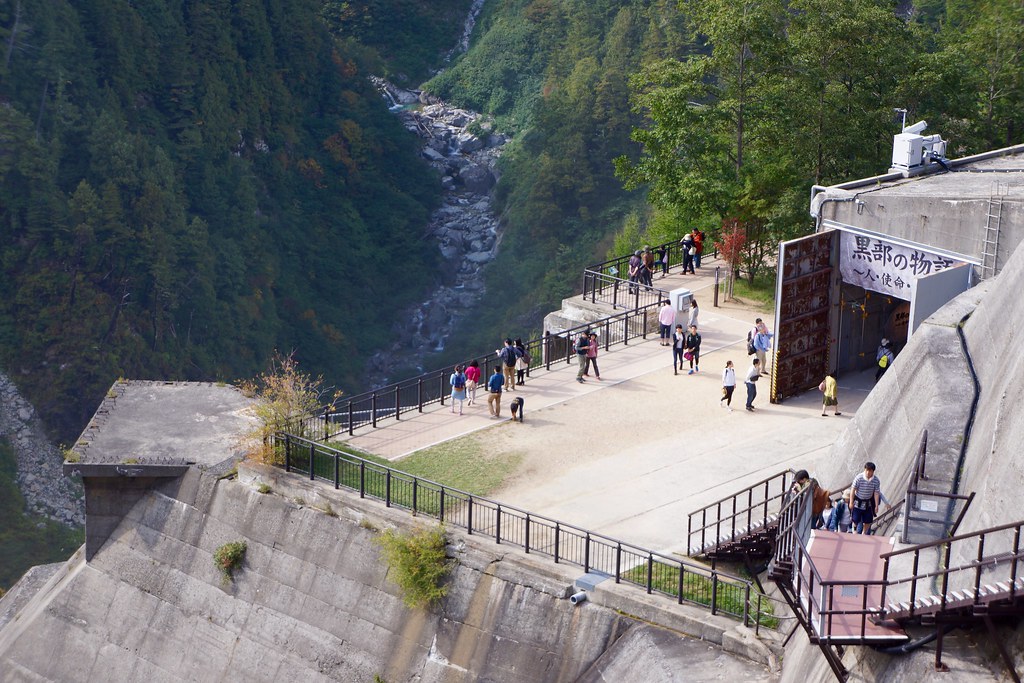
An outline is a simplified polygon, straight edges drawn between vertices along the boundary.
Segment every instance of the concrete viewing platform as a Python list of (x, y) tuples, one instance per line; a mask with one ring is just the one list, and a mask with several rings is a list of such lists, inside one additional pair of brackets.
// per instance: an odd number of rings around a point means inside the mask
[[(355, 447), (388, 459), (400, 470), (402, 458), (414, 452), (458, 439), (484, 462), (512, 458), (518, 462), (509, 480), (489, 497), (509, 505), (659, 551), (685, 554), (687, 514), (785, 468), (808, 469), (813, 475), (873, 385), (873, 372), (839, 377), (839, 416), (821, 417), (821, 394), (814, 390), (778, 405), (769, 404), (770, 377), (760, 378), (754, 413), (744, 411), (746, 392), (742, 379), (751, 364), (745, 350), (746, 334), (757, 316), (770, 321), (769, 313), (735, 302), (712, 307), (713, 266), (683, 285), (672, 282), (681, 275), (653, 281), (666, 289), (690, 285), (700, 306), (699, 329), (703, 337), (699, 374), (673, 373), (671, 349), (660, 345), (657, 333), (599, 352), (600, 381), (591, 376), (584, 385), (576, 382), (577, 363), (553, 365), (552, 370), (535, 372), (524, 385), (502, 395), (501, 420), (490, 419), (483, 390), (461, 416), (451, 412), (451, 401), (379, 423), (378, 429), (366, 427), (339, 438)], [(730, 411), (720, 405), (724, 361), (733, 360), (738, 382)], [(507, 402), (516, 396), (525, 399), (525, 422), (510, 422)], [(821, 481), (824, 487), (847, 487), (857, 471), (850, 470), (848, 481)], [(879, 471), (883, 484), (891, 473)]]

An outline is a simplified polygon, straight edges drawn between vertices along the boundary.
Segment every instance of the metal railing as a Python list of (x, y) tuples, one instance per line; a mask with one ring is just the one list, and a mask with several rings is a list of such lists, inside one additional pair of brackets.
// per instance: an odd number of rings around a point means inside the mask
[(629, 281), (612, 275), (589, 271), (584, 272), (583, 299), (593, 303), (600, 302), (609, 304), (615, 309), (620, 308), (631, 308), (635, 309), (652, 304), (658, 304), (669, 299), (669, 293), (659, 288)]
[[(343, 433), (353, 434), (356, 429), (366, 426), (377, 427), (380, 420), (391, 419), (400, 420), (403, 415), (414, 412), (421, 413), (425, 406), (437, 403), (444, 405), (451, 392), (449, 381), (455, 365), (449, 366), (338, 401), (309, 413), (291, 418), (281, 426), (281, 431), (324, 441)], [(657, 313), (660, 303), (654, 302), (633, 310), (629, 310), (554, 334), (547, 332), (542, 337), (523, 342), (531, 361), (525, 375), (575, 361), (574, 341), (581, 331), (595, 331), (605, 351), (616, 345), (627, 345), (632, 340), (658, 333)], [(503, 361), (494, 352), (470, 358), (459, 364), (465, 366), (474, 359), (478, 362), (481, 372), (481, 390), (486, 393), (486, 380)]]
[(709, 504), (689, 514), (687, 530), (687, 547), (693, 555), (694, 548), (703, 552), (724, 542), (731, 542), (739, 535), (766, 528), (777, 519), (792, 485), (794, 472), (790, 470), (785, 470), (750, 486), (732, 495)]
[[(628, 254), (586, 267), (585, 273), (605, 274), (628, 281), (629, 261), (633, 254)], [(673, 240), (650, 248), (653, 254), (662, 249), (668, 250), (669, 268), (681, 266), (683, 259), (683, 252), (679, 240)], [(660, 264), (655, 263), (655, 273), (661, 270)]]
[[(929, 480), (926, 474), (928, 431), (924, 430), (920, 446), (912, 470), (905, 500), (904, 523), (901, 535), (901, 543), (909, 543), (911, 522), (942, 526), (941, 536), (954, 536), (975, 495), (975, 491), (965, 495), (939, 491), (923, 488), (922, 482)], [(940, 517), (929, 516), (915, 513), (923, 509), (921, 505), (922, 497), (937, 498), (944, 498), (948, 500), (948, 510)], [(965, 501), (955, 520), (951, 520), (958, 501)]]
[(714, 614), (724, 614), (741, 620), (746, 626), (774, 628), (778, 622), (773, 605), (781, 603), (759, 592), (750, 581), (714, 569), (656, 552), (569, 524), (449, 487), (360, 458), (312, 440), (278, 431), (272, 444), (286, 471), (306, 475), (310, 479), (332, 483), (336, 489), (346, 489), (366, 498), (379, 500), (388, 507), (403, 509), (417, 516), (425, 516), (475, 535), (493, 539), (497, 543), (522, 548), (526, 553), (551, 558), (554, 562), (579, 566), (583, 571), (605, 574), (618, 583), (626, 583), (677, 601), (706, 607)]

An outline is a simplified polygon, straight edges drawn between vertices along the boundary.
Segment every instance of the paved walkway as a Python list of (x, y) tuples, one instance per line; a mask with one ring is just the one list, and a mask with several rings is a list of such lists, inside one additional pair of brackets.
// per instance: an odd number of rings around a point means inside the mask
[[(612, 349), (599, 357), (603, 381), (575, 382), (576, 364), (536, 374), (519, 391), (503, 397), (502, 416), (507, 417), (507, 401), (517, 395), (525, 398), (526, 422), (521, 424), (489, 419), (484, 396), (461, 417), (438, 405), (374, 430), (366, 427), (348, 440), (352, 445), (394, 460), (422, 448), (460, 437), (476, 439), (487, 457), (520, 457), (517, 474), (491, 497), (508, 504), (632, 543), (667, 552), (685, 552), (686, 514), (785, 468), (814, 470), (851, 419), (872, 384), (872, 372), (839, 378), (841, 417), (821, 417), (820, 393), (814, 391), (777, 405), (770, 404), (768, 378), (761, 378), (755, 413), (744, 412), (745, 388), (738, 385), (730, 412), (720, 406), (722, 368), (727, 358), (733, 360), (740, 378), (749, 366), (744, 339), (757, 313), (737, 306), (712, 308), (710, 290), (697, 290), (703, 339), (701, 373), (673, 375), (670, 348), (660, 346), (657, 335)], [(825, 486), (838, 486), (847, 482), (821, 482)]]

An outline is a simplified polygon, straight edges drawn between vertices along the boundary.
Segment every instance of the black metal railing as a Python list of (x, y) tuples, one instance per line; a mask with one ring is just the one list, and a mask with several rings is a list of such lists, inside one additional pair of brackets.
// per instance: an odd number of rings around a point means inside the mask
[(724, 614), (741, 620), (746, 626), (775, 628), (780, 620), (774, 615), (778, 602), (762, 594), (750, 581), (701, 565), (653, 551), (569, 524), (456, 489), (369, 461), (306, 438), (279, 432), (272, 443), (277, 457), (287, 471), (303, 475), (384, 503), (387, 507), (403, 509), (415, 515), (433, 518), (444, 524), (463, 529), (469, 534), (493, 539), (497, 543), (522, 548), (525, 552), (579, 567), (584, 571), (605, 574), (618, 583), (626, 583), (677, 601), (707, 607), (712, 614)]
[(637, 309), (643, 306), (660, 303), (669, 299), (669, 293), (665, 290), (635, 282), (630, 282), (619, 277), (587, 270), (584, 274), (583, 299), (592, 303), (601, 302), (611, 305), (613, 309), (622, 308), (630, 308)]
[(732, 495), (709, 504), (689, 514), (688, 521), (687, 547), (691, 554), (702, 553), (721, 544), (733, 541), (740, 535), (765, 528), (776, 521), (793, 483), (793, 470), (785, 470), (750, 486)]
[[(356, 429), (366, 426), (377, 427), (380, 421), (388, 419), (400, 420), (403, 415), (423, 411), (424, 407), (437, 403), (444, 405), (451, 392), (449, 381), (455, 365), (449, 366), (351, 397), (345, 398), (306, 414), (291, 418), (281, 426), (281, 431), (308, 438), (325, 441), (342, 433), (353, 435)], [(594, 331), (606, 352), (616, 345), (628, 345), (630, 341), (639, 338), (646, 339), (648, 334), (657, 334), (659, 302), (653, 302), (633, 310), (629, 310), (556, 333), (548, 333), (523, 343), (530, 361), (525, 376), (530, 377), (531, 373), (575, 362), (574, 342), (582, 331)], [(495, 351), (468, 359), (460, 364), (465, 366), (474, 359), (478, 362), (481, 372), (481, 389), (486, 393), (486, 380), (502, 362)]]
[[(628, 254), (586, 267), (585, 273), (591, 273), (602, 274), (628, 280), (629, 262), (634, 254)], [(674, 240), (652, 247), (651, 252), (656, 254), (660, 250), (666, 250), (668, 254), (669, 269), (681, 266), (683, 259), (683, 251), (679, 240)], [(661, 271), (661, 264), (656, 262), (654, 268), (654, 275)]]

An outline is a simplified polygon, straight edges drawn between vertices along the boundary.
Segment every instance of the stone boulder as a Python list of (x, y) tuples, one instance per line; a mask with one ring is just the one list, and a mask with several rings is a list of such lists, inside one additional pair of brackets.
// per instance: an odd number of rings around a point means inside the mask
[(460, 179), (467, 191), (479, 194), (486, 194), (495, 183), (495, 179), (491, 171), (487, 166), (481, 165), (471, 165), (461, 171), (460, 175)]

